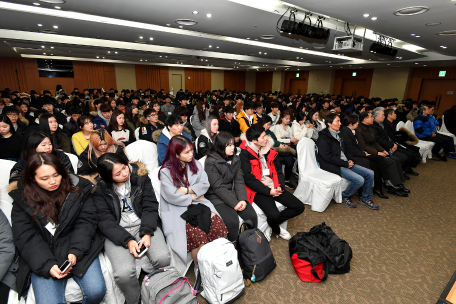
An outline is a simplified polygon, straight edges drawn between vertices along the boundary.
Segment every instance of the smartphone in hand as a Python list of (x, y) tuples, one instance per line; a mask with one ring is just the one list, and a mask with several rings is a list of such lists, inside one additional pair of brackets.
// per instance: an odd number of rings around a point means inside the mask
[(146, 247), (143, 243), (141, 247), (140, 246), (140, 250), (137, 254), (139, 258), (141, 257), (147, 252), (148, 248), (149, 247)]
[(61, 272), (61, 273), (65, 273), (71, 266), (71, 264), (67, 259), (59, 268)]

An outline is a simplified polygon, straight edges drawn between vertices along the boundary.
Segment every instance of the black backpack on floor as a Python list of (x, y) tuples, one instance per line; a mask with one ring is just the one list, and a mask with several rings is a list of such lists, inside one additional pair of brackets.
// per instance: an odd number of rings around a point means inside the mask
[(252, 281), (253, 282), (257, 282), (262, 280), (275, 268), (276, 264), (273, 254), (268, 241), (262, 232), (258, 228), (253, 228), (253, 224), (249, 219), (241, 225), (239, 235), (237, 241), (236, 241), (240, 265), (243, 270), (243, 274), (244, 278)]
[(329, 274), (339, 274), (348, 273), (350, 270), (350, 262), (352, 258), (352, 250), (348, 243), (344, 240), (339, 238), (333, 231), (332, 229), (323, 222), (322, 224), (314, 226), (309, 232), (305, 234), (308, 242), (319, 248), (326, 254)]

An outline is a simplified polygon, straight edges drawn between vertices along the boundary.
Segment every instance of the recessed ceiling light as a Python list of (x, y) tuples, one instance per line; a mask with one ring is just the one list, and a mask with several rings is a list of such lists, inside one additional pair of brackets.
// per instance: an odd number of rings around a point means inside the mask
[(43, 55), (46, 55), (46, 53), (43, 53)]
[(66, 0), (39, 0), (37, 1), (51, 4), (65, 4), (66, 2)]
[(428, 65), (424, 65), (422, 66), (426, 66)]
[(366, 18), (370, 16), (369, 14), (363, 14), (363, 17), (367, 17)]
[(276, 38), (276, 36), (274, 35), (263, 35), (259, 36), (260, 39), (267, 40), (271, 40)]
[(262, 54), (262, 52), (259, 52), (259, 54)]
[(146, 62), (148, 61), (146, 60), (145, 60)]
[(183, 26), (179, 26), (179, 28), (183, 29)]
[(219, 46), (215, 47), (218, 48), (219, 48)]
[(377, 17), (372, 17), (371, 20), (375, 20), (374, 21), (378, 19)]
[(193, 26), (198, 24), (198, 22), (194, 20), (190, 19), (178, 19), (174, 22), (177, 24), (183, 26)]
[(171, 24), (166, 24), (166, 26), (171, 26)]
[(440, 47), (444, 49), (446, 49), (448, 47), (441, 45)]
[(155, 39), (152, 37), (148, 38), (152, 41)]
[(42, 24), (36, 24), (40, 27), (42, 27)]
[(53, 45), (52, 47), (51, 45), (51, 49), (54, 49)]
[(141, 59), (140, 61), (142, 62), (144, 60)]
[(209, 60), (206, 59), (205, 61), (207, 62)]
[(418, 38), (422, 37), (419, 35), (414, 36), (417, 38)]
[(420, 63), (416, 63), (414, 64), (418, 64)]
[(267, 53), (264, 53), (264, 55), (267, 55)]
[(434, 26), (442, 24), (439, 22), (433, 22), (431, 23), (427, 23), (424, 25), (429, 26)]
[(104, 59), (105, 59), (105, 57), (101, 57)]
[(40, 3), (34, 2), (33, 5), (40, 6)]
[(437, 35), (442, 36), (456, 36), (456, 30), (448, 30), (450, 31), (445, 31), (438, 33), (437, 34)]
[(143, 39), (143, 36), (139, 36), (139, 39)]
[(211, 46), (213, 45), (209, 45), (209, 48), (213, 47)]
[(61, 7), (59, 6), (55, 6), (55, 9), (61, 9)]
[(110, 51), (107, 51), (107, 53), (110, 53)]
[(389, 66), (391, 64), (386, 64)]
[(200, 12), (196, 11), (191, 12), (194, 14), (198, 14)]
[(207, 14), (207, 17), (210, 18), (213, 16), (211, 14)]
[(54, 25), (53, 28), (58, 29), (58, 26), (56, 25)]
[(118, 54), (118, 52), (115, 52), (115, 54)]
[(411, 7), (408, 7), (400, 9), (394, 12), (394, 15), (399, 16), (408, 16), (421, 14), (426, 13), (429, 9), (429, 7), (421, 6), (415, 6)]
[(45, 48), (45, 46), (40, 46), (43, 48)]
[(415, 36), (417, 34), (411, 34), (411, 36)]
[(51, 56), (53, 55), (52, 53)]
[(99, 56), (96, 56), (96, 58), (99, 58)]
[(161, 58), (163, 56), (158, 56)]
[(247, 38), (247, 40), (250, 40), (250, 38)]
[(334, 66), (329, 66), (332, 67)]

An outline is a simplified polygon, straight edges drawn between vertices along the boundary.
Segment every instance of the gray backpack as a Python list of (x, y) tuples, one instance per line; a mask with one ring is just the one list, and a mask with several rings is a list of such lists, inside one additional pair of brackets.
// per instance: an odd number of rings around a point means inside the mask
[(141, 300), (143, 304), (198, 304), (196, 293), (193, 289), (187, 278), (181, 276), (178, 271), (170, 266), (166, 267), (160, 268), (145, 276), (142, 283), (141, 294)]

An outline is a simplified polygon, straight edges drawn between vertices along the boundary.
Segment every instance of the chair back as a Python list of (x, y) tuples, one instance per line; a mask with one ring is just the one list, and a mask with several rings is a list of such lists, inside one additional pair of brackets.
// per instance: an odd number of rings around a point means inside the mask
[(70, 153), (66, 153), (65, 151), (65, 153), (69, 158), (73, 167), (74, 173), (77, 174), (78, 164), (79, 158), (75, 155)]
[(405, 127), (405, 123), (403, 121), (399, 121), (397, 124), (396, 129), (396, 131), (398, 131), (402, 128)]
[(445, 122), (444, 115), (442, 115), (442, 123), (440, 131), (443, 132), (450, 133), (446, 127)]
[(135, 129), (134, 134), (137, 141), (140, 140), (139, 137), (139, 131), (140, 127), (139, 127)]
[(302, 173), (315, 170), (319, 168), (317, 164), (315, 153), (315, 142), (311, 139), (304, 137), (298, 142), (297, 149), (297, 153), (299, 156), (298, 160), (299, 172)]
[(145, 140), (139, 140), (132, 143), (127, 146), (126, 150), (129, 161), (134, 162), (139, 161), (144, 163), (149, 173), (149, 177), (151, 177), (151, 173), (154, 169), (158, 167), (158, 157), (157, 148), (156, 144)]
[(13, 200), (8, 194), (7, 189), (9, 182), (10, 172), (12, 167), (17, 163), (13, 161), (0, 159), (0, 166), (2, 169), (0, 172), (0, 208), (4, 213), (8, 219), (11, 225), (11, 213)]
[(205, 156), (200, 159), (199, 158), (199, 162), (201, 163), (203, 170), (205, 166), (205, 161), (207, 157), (208, 156)]
[(414, 129), (414, 127), (412, 121), (408, 120), (405, 124), (405, 128), (410, 132), (415, 135), (416, 135)]

